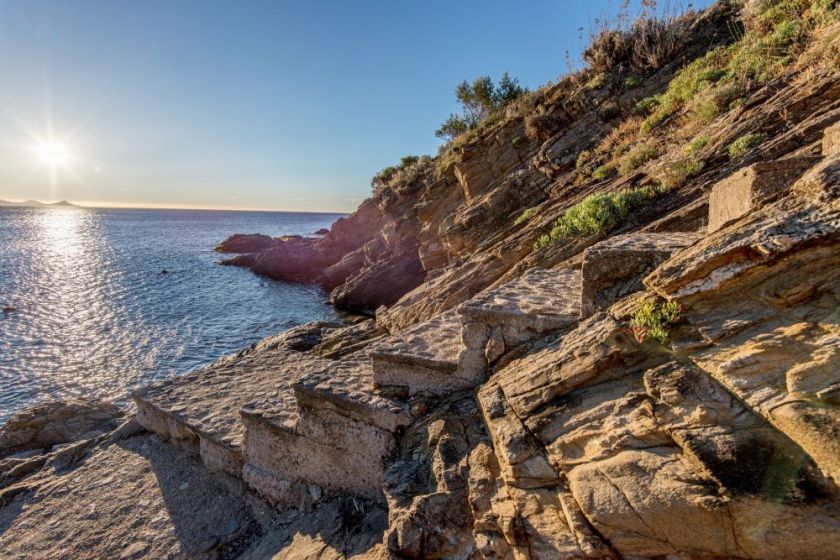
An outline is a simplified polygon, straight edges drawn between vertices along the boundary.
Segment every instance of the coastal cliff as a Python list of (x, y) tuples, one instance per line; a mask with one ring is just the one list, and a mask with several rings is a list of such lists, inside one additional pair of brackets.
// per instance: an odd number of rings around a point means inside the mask
[(446, 145), (435, 158), (417, 158), (378, 183), (372, 196), (320, 238), (233, 236), (216, 249), (236, 255), (224, 261), (277, 279), (323, 285), (336, 306), (370, 316), (353, 324), (311, 323), (274, 336), (195, 372), (135, 391), (136, 415), (115, 430), (40, 443), (29, 417), (17, 418), (0, 432), (0, 458), (0, 551), (12, 558), (57, 556), (57, 546), (83, 557), (576, 559), (587, 558), (840, 558), (840, 229), (840, 9), (834, 2), (764, 1), (716, 5), (660, 24), (645, 22), (597, 36), (585, 55), (589, 67), (523, 96)]

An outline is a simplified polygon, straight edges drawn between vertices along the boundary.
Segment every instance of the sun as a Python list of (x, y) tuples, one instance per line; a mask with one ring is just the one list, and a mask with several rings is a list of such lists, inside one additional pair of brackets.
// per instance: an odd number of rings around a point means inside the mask
[(45, 141), (39, 143), (34, 146), (34, 151), (40, 162), (51, 167), (57, 167), (62, 166), (68, 163), (72, 156), (70, 151), (66, 145), (60, 142), (52, 141)]

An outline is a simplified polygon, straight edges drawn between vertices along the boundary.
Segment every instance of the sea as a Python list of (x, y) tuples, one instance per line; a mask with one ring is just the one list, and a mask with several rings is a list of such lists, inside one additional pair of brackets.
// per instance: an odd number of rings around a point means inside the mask
[(269, 212), (61, 208), (0, 208), (0, 425), (17, 411), (32, 404), (75, 397), (101, 398), (128, 405), (132, 388), (192, 370), (269, 336), (310, 321), (339, 319), (335, 310), (328, 305), (328, 294), (318, 287), (277, 281), (255, 275), (247, 269), (218, 265), (221, 256), (212, 248), (232, 233), (262, 233), (272, 235), (309, 235), (332, 224), (340, 214)]

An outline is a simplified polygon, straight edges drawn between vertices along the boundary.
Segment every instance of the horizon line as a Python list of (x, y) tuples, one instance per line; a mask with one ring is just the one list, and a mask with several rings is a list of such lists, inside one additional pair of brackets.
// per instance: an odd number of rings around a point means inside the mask
[(324, 214), (349, 215), (354, 211), (300, 210), (292, 210), (264, 208), (216, 206), (141, 203), (127, 203), (92, 201), (80, 201), (76, 202), (68, 200), (42, 201), (31, 199), (18, 200), (2, 199), (4, 201), (17, 204), (25, 202), (35, 202), (45, 205), (52, 205), (63, 202), (67, 203), (75, 207), (86, 208), (119, 209), (177, 210), (227, 211), (256, 212), (277, 212), (311, 214)]

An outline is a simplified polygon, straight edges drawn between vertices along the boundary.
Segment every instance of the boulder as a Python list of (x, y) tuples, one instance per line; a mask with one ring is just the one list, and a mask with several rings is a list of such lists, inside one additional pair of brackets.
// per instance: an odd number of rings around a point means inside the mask
[(708, 230), (712, 232), (785, 194), (799, 177), (820, 159), (812, 156), (802, 156), (773, 161), (760, 162), (740, 170), (719, 182), (713, 187), (709, 200), (709, 219)]

